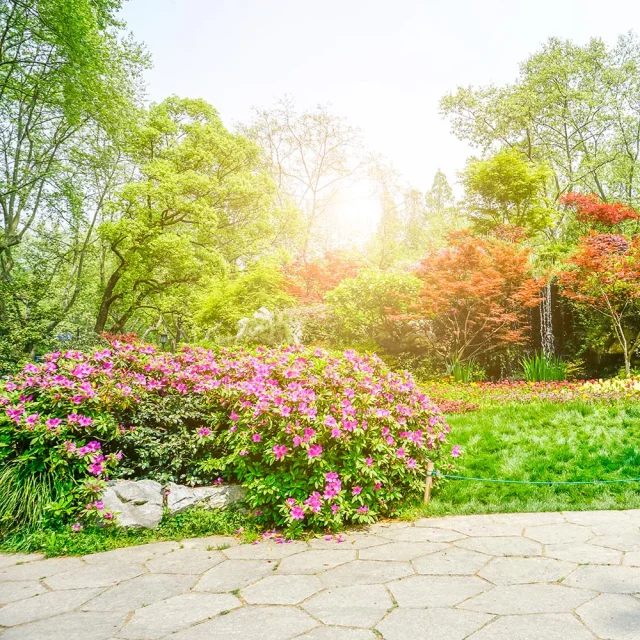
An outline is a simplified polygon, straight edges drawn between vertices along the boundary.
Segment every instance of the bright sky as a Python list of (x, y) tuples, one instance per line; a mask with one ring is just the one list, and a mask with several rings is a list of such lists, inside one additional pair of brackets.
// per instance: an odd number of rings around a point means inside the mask
[(250, 120), (252, 106), (268, 107), (285, 94), (290, 94), (301, 108), (330, 103), (333, 111), (361, 129), (368, 147), (388, 157), (407, 182), (424, 191), (430, 187), (435, 171), (441, 167), (452, 183), (472, 150), (456, 139), (438, 112), (440, 97), (458, 86), (509, 82), (517, 76), (518, 64), (552, 35), (584, 43), (595, 35), (612, 44), (619, 34), (632, 30), (640, 31), (640, 2), (636, 0), (486, 0), (129, 0), (121, 14), (138, 40), (145, 42), (153, 58), (154, 67), (147, 75), (149, 97), (156, 102), (171, 94), (205, 98), (217, 108), (227, 126)]

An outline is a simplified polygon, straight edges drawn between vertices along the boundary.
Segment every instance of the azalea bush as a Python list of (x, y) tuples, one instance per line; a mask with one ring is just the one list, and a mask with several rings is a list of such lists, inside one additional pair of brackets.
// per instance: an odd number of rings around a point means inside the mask
[(222, 478), (243, 483), (249, 491), (247, 500), (260, 522), (294, 527), (309, 526), (336, 528), (347, 522), (370, 522), (393, 511), (400, 501), (423, 487), (427, 459), (433, 459), (441, 470), (450, 466), (445, 447), (448, 426), (436, 408), (407, 373), (393, 373), (376, 356), (363, 356), (351, 351), (338, 356), (321, 350), (292, 348), (221, 351), (185, 348), (178, 354), (158, 352), (151, 345), (115, 342), (109, 347), (86, 354), (76, 351), (50, 353), (42, 364), (28, 364), (20, 374), (7, 381), (0, 403), (4, 408), (0, 419), (0, 517), (5, 523), (25, 521), (23, 498), (34, 494), (33, 479), (40, 476), (38, 510), (40, 519), (69, 520), (81, 516), (111, 521), (99, 498), (108, 479), (126, 477), (204, 484)]

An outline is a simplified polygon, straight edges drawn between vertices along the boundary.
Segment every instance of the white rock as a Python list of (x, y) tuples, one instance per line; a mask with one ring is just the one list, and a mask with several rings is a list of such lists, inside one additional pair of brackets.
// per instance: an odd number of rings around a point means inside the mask
[(241, 485), (228, 485), (197, 487), (189, 487), (169, 482), (165, 489), (167, 507), (171, 514), (177, 514), (195, 506), (211, 509), (223, 508), (233, 503), (241, 501), (245, 498), (246, 491)]
[(106, 511), (116, 513), (116, 520), (121, 526), (135, 528), (157, 528), (163, 514), (163, 503), (162, 488), (160, 483), (150, 480), (131, 481), (123, 480), (111, 482), (101, 498)]

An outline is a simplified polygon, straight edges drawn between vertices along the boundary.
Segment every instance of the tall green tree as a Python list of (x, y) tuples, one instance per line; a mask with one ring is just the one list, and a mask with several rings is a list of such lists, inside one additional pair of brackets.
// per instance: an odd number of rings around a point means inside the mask
[(157, 315), (169, 312), (165, 304), (168, 299), (182, 300), (175, 292), (195, 287), (217, 273), (251, 261), (271, 246), (281, 213), (274, 203), (274, 185), (268, 174), (261, 170), (262, 157), (260, 148), (243, 136), (230, 133), (224, 126), (214, 108), (202, 100), (181, 99), (173, 97), (151, 108), (144, 123), (132, 138), (130, 159), (138, 168), (133, 180), (126, 184), (112, 204), (112, 219), (104, 222), (99, 229), (105, 252), (95, 325), (95, 331), (123, 332), (141, 311)]
[(602, 40), (593, 39), (584, 46), (554, 38), (547, 41), (539, 51), (524, 61), (515, 82), (499, 87), (461, 88), (441, 100), (441, 111), (451, 120), (453, 133), (488, 153), (503, 149), (518, 149), (532, 162), (549, 166), (553, 172), (548, 195), (554, 200), (567, 191), (594, 192), (605, 200), (619, 199), (636, 205), (640, 199), (639, 175), (640, 163), (640, 112), (637, 98), (640, 88), (640, 43), (636, 35), (630, 34), (620, 38), (614, 47), (608, 48)]
[(508, 225), (524, 228), (530, 236), (550, 225), (553, 209), (546, 200), (545, 188), (551, 176), (550, 170), (545, 166), (532, 164), (518, 149), (505, 149), (486, 159), (471, 159), (461, 174), (462, 182), (465, 189), (465, 208), (474, 229), (482, 233), (490, 232), (501, 226)]
[(139, 46), (122, 38), (122, 24), (115, 18), (122, 2), (118, 0), (3, 0), (0, 4), (0, 278), (7, 280), (14, 265), (13, 251), (39, 220), (56, 214), (47, 209), (47, 198), (56, 191), (64, 156), (80, 131), (87, 127), (96, 127), (112, 133), (120, 129), (136, 99), (138, 89), (136, 80), (146, 60)]

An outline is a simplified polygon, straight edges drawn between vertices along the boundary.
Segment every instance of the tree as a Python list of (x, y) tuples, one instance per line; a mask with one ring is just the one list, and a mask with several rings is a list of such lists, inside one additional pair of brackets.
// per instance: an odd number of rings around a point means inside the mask
[(441, 109), (451, 120), (454, 133), (489, 153), (502, 149), (519, 149), (530, 162), (547, 165), (554, 172), (548, 188), (550, 200), (554, 201), (563, 193), (577, 190), (595, 193), (604, 200), (623, 200), (636, 205), (640, 198), (638, 179), (640, 164), (640, 111), (637, 98), (640, 85), (640, 43), (635, 35), (620, 37), (615, 47), (608, 49), (602, 40), (594, 39), (584, 46), (553, 38), (547, 41), (540, 50), (525, 61), (515, 82), (501, 87), (461, 88), (441, 100)]
[(167, 311), (159, 301), (188, 286), (192, 287), (231, 266), (252, 261), (272, 241), (273, 221), (280, 213), (273, 204), (274, 184), (261, 168), (261, 149), (244, 137), (227, 131), (214, 108), (202, 100), (181, 99), (173, 97), (151, 108), (144, 124), (136, 133), (131, 142), (130, 158), (138, 168), (133, 180), (126, 184), (112, 204), (112, 219), (102, 223), (100, 230), (105, 256), (95, 331), (121, 332), (142, 308), (157, 314)]
[(363, 270), (357, 277), (344, 280), (338, 287), (326, 295), (327, 304), (338, 318), (341, 332), (347, 340), (398, 350), (407, 337), (412, 331), (404, 317), (415, 302), (415, 297), (420, 288), (420, 282), (414, 275), (401, 271), (389, 271)]
[(353, 256), (348, 252), (337, 250), (325, 253), (323, 256), (305, 261), (301, 256), (284, 267), (282, 271), (284, 278), (284, 287), (291, 296), (304, 303), (318, 303), (323, 301), (326, 293), (338, 286), (344, 279), (356, 277), (365, 266), (364, 261), (359, 257)]
[(137, 79), (146, 61), (140, 47), (118, 36), (122, 26), (115, 16), (121, 5), (120, 0), (79, 0), (72, 2), (53, 0), (26, 0), (5, 2), (0, 3), (0, 176), (0, 278), (7, 280), (15, 263), (13, 251), (38, 222), (56, 213), (48, 211), (47, 199), (59, 186), (61, 160), (81, 130), (93, 127), (113, 134), (122, 129), (137, 99)]
[(630, 375), (631, 357), (640, 344), (640, 333), (634, 337), (632, 333), (633, 321), (638, 319), (640, 295), (640, 240), (637, 236), (630, 238), (621, 234), (600, 234), (593, 232), (581, 239), (577, 249), (560, 276), (560, 282), (563, 294), (574, 301), (577, 305), (599, 313), (610, 321), (615, 337), (621, 348), (624, 359), (626, 375)]
[(267, 166), (277, 186), (281, 209), (291, 203), (302, 212), (303, 221), (301, 258), (307, 261), (319, 247), (327, 249), (323, 244), (322, 237), (330, 208), (340, 190), (350, 185), (363, 164), (360, 132), (349, 125), (343, 119), (331, 114), (326, 107), (319, 106), (314, 110), (297, 112), (289, 98), (280, 101), (274, 109), (257, 111), (254, 121), (245, 131), (246, 135), (257, 142), (265, 151), (268, 160)]
[(207, 289), (201, 303), (201, 309), (198, 315), (198, 321), (208, 332), (211, 330), (221, 332), (225, 335), (236, 334), (239, 320), (250, 316), (263, 307), (273, 311), (291, 307), (295, 299), (287, 293), (285, 277), (276, 266), (268, 263), (258, 263), (245, 273), (238, 274), (236, 278), (215, 278)]
[(547, 167), (530, 163), (520, 151), (513, 149), (501, 151), (489, 158), (483, 160), (471, 159), (461, 174), (462, 182), (465, 189), (465, 207), (474, 229), (481, 233), (488, 233), (503, 225), (522, 227), (531, 235), (547, 227), (550, 222), (553, 209), (545, 202), (545, 186), (551, 175)]
[(526, 286), (530, 271), (528, 250), (493, 238), (482, 239), (472, 236), (468, 231), (451, 234), (448, 247), (432, 253), (424, 258), (416, 272), (421, 284), (418, 303), (413, 310), (413, 318), (422, 327), (425, 337), (434, 351), (447, 362), (470, 362), (482, 355), (498, 351), (508, 345), (517, 345), (525, 342), (527, 326), (523, 310), (529, 291)]
[(629, 220), (638, 220), (640, 217), (634, 209), (624, 203), (616, 202), (610, 203), (603, 201), (597, 194), (583, 194), (574, 192), (570, 192), (560, 197), (560, 203), (574, 210), (578, 221), (589, 225), (600, 226), (610, 228)]

